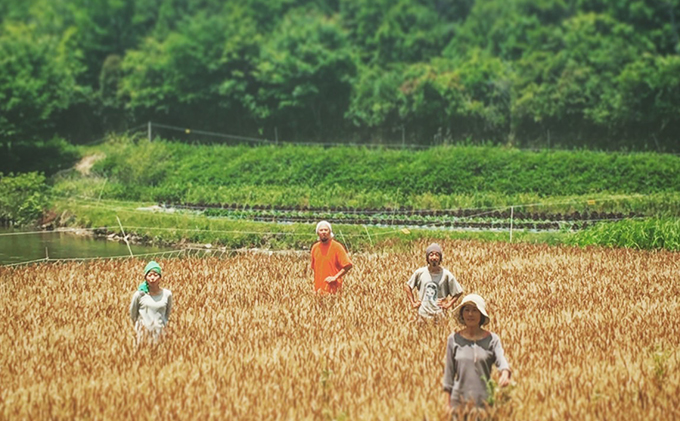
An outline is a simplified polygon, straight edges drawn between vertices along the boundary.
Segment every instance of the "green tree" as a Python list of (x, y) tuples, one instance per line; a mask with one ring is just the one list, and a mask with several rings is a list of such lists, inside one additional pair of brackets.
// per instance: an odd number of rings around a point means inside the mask
[(255, 76), (258, 86), (257, 95), (249, 99), (248, 106), (257, 117), (270, 124), (286, 128), (286, 136), (296, 139), (305, 138), (322, 139), (323, 135), (341, 131), (344, 125), (344, 114), (348, 106), (352, 78), (356, 71), (356, 61), (346, 34), (338, 23), (336, 18), (328, 18), (313, 10), (297, 9), (288, 13), (281, 23), (267, 38), (263, 44)]
[(676, 55), (661, 57), (648, 54), (643, 54), (639, 59), (627, 65), (618, 76), (615, 81), (615, 89), (610, 91), (606, 103), (611, 106), (611, 117), (617, 127), (622, 128), (621, 137), (626, 136), (631, 142), (635, 142), (643, 146), (642, 142), (647, 142), (648, 147), (657, 150), (673, 150), (673, 146), (677, 143), (677, 134), (680, 130), (680, 57)]
[(241, 103), (249, 93), (259, 37), (251, 20), (243, 9), (235, 7), (229, 13), (212, 15), (200, 13), (187, 21), (177, 32), (172, 32), (163, 40), (148, 38), (138, 50), (128, 51), (121, 66), (123, 74), (120, 84), (119, 94), (139, 119), (160, 119), (195, 127), (207, 127), (222, 128), (246, 123)]
[(636, 32), (643, 34), (655, 44), (657, 53), (663, 54), (680, 53), (678, 46), (678, 21), (680, 13), (680, 0), (629, 0), (625, 1), (615, 0), (576, 0), (576, 7), (583, 12), (592, 12), (607, 15), (620, 22), (628, 24), (635, 28)]
[(360, 47), (360, 56), (364, 63), (377, 63), (383, 65), (389, 63), (426, 61), (433, 57), (438, 56), (453, 36), (453, 23), (465, 18), (469, 10), (472, 1), (443, 2), (439, 1), (381, 0), (363, 1), (340, 1), (340, 16), (345, 27), (349, 29), (352, 43)]
[(577, 15), (565, 21), (553, 34), (559, 42), (547, 42), (548, 48), (534, 50), (515, 62), (518, 79), (516, 86), (516, 100), (513, 105), (514, 114), (518, 124), (518, 137), (526, 140), (536, 137), (544, 139), (551, 133), (554, 139), (561, 132), (572, 145), (606, 147), (603, 141), (611, 140), (619, 128), (612, 125), (611, 105), (606, 102), (616, 88), (614, 82), (624, 67), (633, 62), (643, 53), (653, 50), (651, 43), (635, 31), (632, 26), (618, 22), (609, 16), (589, 13)]
[(60, 111), (68, 108), (78, 88), (76, 79), (83, 69), (79, 63), (77, 51), (73, 49), (73, 31), (66, 31), (61, 37), (38, 34), (34, 25), (5, 23), (0, 34), (0, 137), (6, 141), (31, 140), (47, 134), (54, 125), (53, 117)]

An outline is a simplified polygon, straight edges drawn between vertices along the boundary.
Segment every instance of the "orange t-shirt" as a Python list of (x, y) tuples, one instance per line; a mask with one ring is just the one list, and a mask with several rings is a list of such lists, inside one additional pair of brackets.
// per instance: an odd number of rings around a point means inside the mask
[(352, 263), (343, 245), (332, 239), (326, 243), (320, 242), (315, 243), (311, 250), (311, 267), (314, 272), (314, 287), (315, 291), (319, 292), (336, 293), (342, 289), (343, 278), (339, 278), (336, 282), (328, 283), (324, 280), (329, 276), (334, 276), (343, 268), (353, 264)]

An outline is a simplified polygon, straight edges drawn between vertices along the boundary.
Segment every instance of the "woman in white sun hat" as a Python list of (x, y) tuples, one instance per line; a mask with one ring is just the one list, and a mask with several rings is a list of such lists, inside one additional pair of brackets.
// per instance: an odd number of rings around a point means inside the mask
[(489, 316), (486, 310), (484, 298), (476, 294), (469, 294), (463, 298), (462, 302), (452, 310), (452, 314), (464, 328), (448, 337), (443, 385), (447, 408), (454, 410), (471, 401), (476, 408), (484, 408), (488, 395), (486, 384), (491, 377), (491, 371), (494, 364), (500, 372), (499, 386), (504, 387), (510, 383), (511, 372), (502, 347), (500, 339), (497, 335), (482, 328), (489, 320)]

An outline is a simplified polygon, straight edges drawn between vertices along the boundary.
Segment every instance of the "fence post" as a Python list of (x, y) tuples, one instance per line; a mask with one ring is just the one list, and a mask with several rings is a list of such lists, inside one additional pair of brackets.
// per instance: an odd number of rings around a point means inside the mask
[(131, 257), (134, 257), (133, 253), (130, 246), (127, 236), (128, 235), (126, 235), (121, 222), (118, 216), (116, 214), (116, 218), (118, 222), (121, 229), (122, 235), (123, 233), (123, 238), (126, 244), (129, 251)]
[(152, 125), (151, 121), (148, 121), (148, 139), (150, 143), (152, 140)]
[(513, 224), (514, 210), (514, 206), (511, 206), (511, 210), (510, 227), (510, 235), (509, 242), (512, 242)]

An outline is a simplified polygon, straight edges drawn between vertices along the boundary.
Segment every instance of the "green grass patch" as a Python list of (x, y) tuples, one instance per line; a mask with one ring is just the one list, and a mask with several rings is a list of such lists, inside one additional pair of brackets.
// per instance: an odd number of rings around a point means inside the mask
[(680, 251), (680, 219), (675, 218), (661, 219), (656, 218), (645, 220), (627, 220), (609, 223), (600, 223), (565, 239), (565, 243), (583, 246), (594, 245), (612, 247), (621, 247), (652, 250), (657, 249), (664, 249), (672, 251)]

